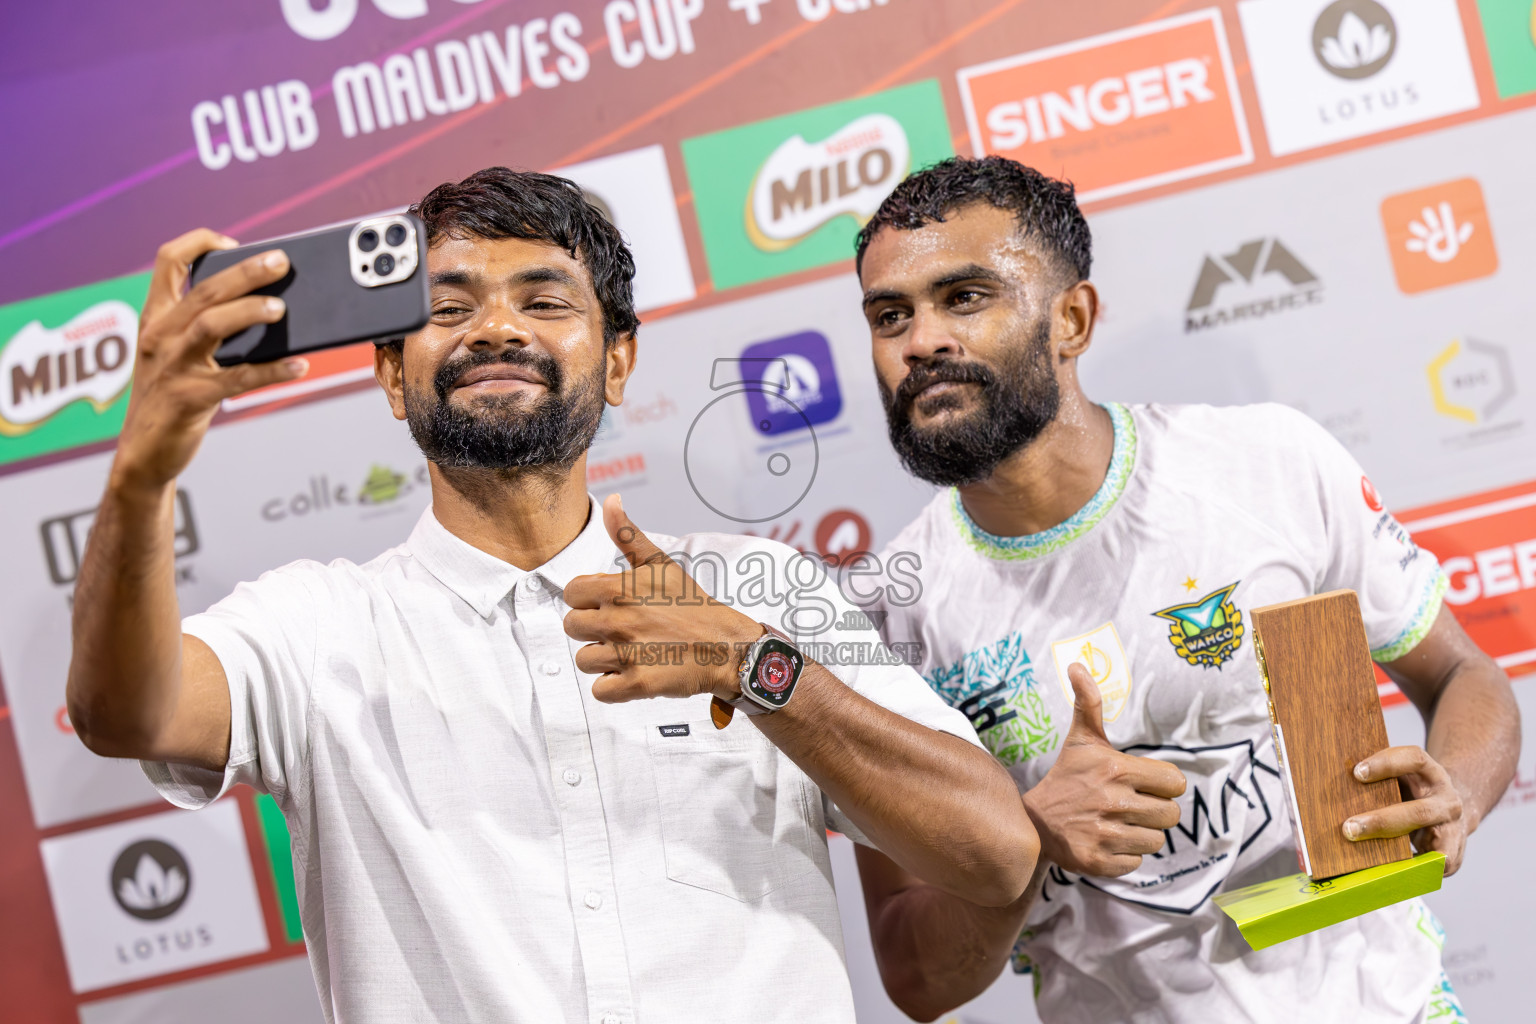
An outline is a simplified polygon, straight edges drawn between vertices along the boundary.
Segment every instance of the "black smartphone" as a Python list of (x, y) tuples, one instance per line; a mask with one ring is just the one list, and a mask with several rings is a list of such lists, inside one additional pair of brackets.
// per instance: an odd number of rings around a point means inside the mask
[(349, 224), (204, 254), (193, 263), (190, 276), (192, 285), (256, 253), (280, 248), (289, 256), (290, 270), (282, 279), (253, 293), (283, 297), (287, 307), (284, 317), (275, 323), (255, 325), (224, 340), (215, 353), (215, 361), (224, 366), (272, 361), (295, 354), (364, 341), (381, 341), (399, 337), (423, 327), (430, 315), (429, 286), (425, 266), (427, 250), (425, 225), (414, 215), (403, 213), (371, 217)]

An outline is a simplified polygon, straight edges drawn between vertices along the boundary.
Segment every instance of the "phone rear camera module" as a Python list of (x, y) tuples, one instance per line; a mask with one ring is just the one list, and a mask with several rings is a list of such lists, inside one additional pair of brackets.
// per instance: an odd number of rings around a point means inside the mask
[(395, 214), (366, 219), (355, 224), (348, 239), (348, 252), (351, 258), (351, 278), (362, 288), (376, 288), (399, 283), (417, 277), (422, 261), (419, 249), (418, 227), (412, 218)]

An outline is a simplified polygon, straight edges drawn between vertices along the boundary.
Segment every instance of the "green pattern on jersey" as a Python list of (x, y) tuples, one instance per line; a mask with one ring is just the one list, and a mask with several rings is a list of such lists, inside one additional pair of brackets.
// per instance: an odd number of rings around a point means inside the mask
[(1035, 559), (1059, 550), (1089, 531), (1107, 515), (1127, 486), (1136, 461), (1138, 439), (1134, 419), (1126, 407), (1118, 403), (1107, 403), (1103, 407), (1110, 413), (1114, 429), (1114, 442), (1111, 460), (1103, 484), (1090, 500), (1072, 516), (1055, 526), (1039, 533), (1008, 537), (991, 534), (975, 524), (963, 506), (958, 490), (950, 490), (952, 513), (959, 533), (973, 549), (988, 557), (1014, 561)]
[(1019, 764), (1054, 750), (1059, 740), (1052, 718), (1040, 693), (1021, 634), (1015, 633), (993, 644), (968, 653), (949, 666), (932, 670), (925, 677), (932, 689), (951, 706), (957, 708), (970, 719), (984, 745), (1005, 767)]

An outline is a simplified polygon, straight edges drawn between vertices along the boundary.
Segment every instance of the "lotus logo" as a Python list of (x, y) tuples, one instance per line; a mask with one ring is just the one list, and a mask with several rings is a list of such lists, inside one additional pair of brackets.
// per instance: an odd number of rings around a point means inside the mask
[(99, 413), (119, 397), (130, 383), (137, 332), (137, 313), (123, 301), (111, 300), (92, 305), (58, 329), (46, 329), (39, 320), (28, 323), (0, 350), (0, 434), (15, 435), (28, 432), (73, 401), (86, 398)]
[(1325, 69), (1336, 76), (1347, 79), (1362, 79), (1376, 74), (1390, 61), (1395, 51), (1397, 34), (1395, 23), (1388, 11), (1374, 0), (1339, 0), (1323, 10), (1315, 22), (1313, 32), (1313, 48), (1318, 60)]
[(143, 920), (159, 920), (174, 914), (185, 903), (190, 890), (190, 871), (186, 860), (178, 850), (163, 841), (148, 839), (133, 843), (120, 853), (112, 867), (111, 882), (113, 895), (120, 907), (131, 916)]
[(747, 234), (756, 247), (769, 252), (785, 250), (836, 217), (847, 214), (865, 222), (906, 173), (910, 162), (910, 146), (905, 132), (896, 118), (879, 113), (860, 116), (821, 142), (809, 143), (799, 134), (783, 142), (770, 154), (751, 183), (745, 216)]

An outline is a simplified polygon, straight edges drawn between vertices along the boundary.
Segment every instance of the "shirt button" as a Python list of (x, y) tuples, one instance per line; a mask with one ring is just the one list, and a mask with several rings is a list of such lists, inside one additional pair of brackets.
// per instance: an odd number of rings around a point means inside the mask
[(602, 901), (602, 897), (600, 893), (594, 890), (586, 893), (583, 900), (584, 904), (589, 908), (593, 910), (600, 908)]
[(552, 660), (544, 662), (541, 668), (542, 672), (549, 676), (554, 676), (560, 674), (560, 665), (557, 661)]
[(542, 584), (540, 578), (536, 576), (529, 576), (524, 579), (528, 587), (531, 591), (536, 592), (542, 590)]
[(612, 1013), (606, 1013), (601, 1019), (601, 1024), (621, 1024), (621, 1019), (618, 1014)]
[(580, 772), (574, 769), (568, 768), (563, 773), (563, 779), (568, 785), (575, 786), (580, 782), (581, 778)]

